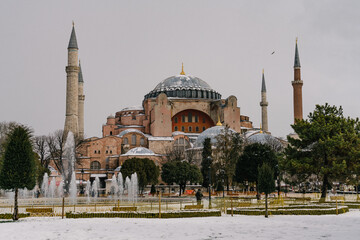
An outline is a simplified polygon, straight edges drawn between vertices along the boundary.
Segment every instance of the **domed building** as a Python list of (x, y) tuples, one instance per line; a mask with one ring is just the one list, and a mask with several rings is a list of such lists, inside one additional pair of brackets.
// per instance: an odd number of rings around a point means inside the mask
[[(230, 96), (223, 100), (220, 93), (216, 91), (205, 81), (197, 77), (186, 75), (183, 68), (180, 75), (172, 76), (158, 83), (155, 88), (145, 95), (141, 106), (127, 107), (106, 118), (106, 123), (102, 127), (102, 137), (86, 139), (78, 149), (79, 156), (82, 161), (78, 164), (77, 168), (89, 169), (89, 175), (84, 179), (91, 179), (95, 176), (101, 176), (104, 180), (111, 177), (115, 169), (126, 159), (134, 157), (147, 157), (160, 164), (167, 160), (170, 152), (179, 150), (184, 151), (192, 147), (196, 148), (201, 147), (205, 137), (214, 136), (223, 130), (225, 125), (230, 127), (231, 131), (240, 133), (244, 130), (253, 128), (248, 116), (241, 116), (236, 96)], [(215, 142), (215, 136), (211, 139)]]

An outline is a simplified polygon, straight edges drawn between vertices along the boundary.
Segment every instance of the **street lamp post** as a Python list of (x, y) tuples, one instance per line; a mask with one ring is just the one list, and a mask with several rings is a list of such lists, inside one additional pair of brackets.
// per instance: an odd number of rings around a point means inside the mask
[(211, 165), (212, 159), (209, 155), (207, 158), (207, 159), (210, 164), (209, 163), (208, 171), (209, 187), (208, 186), (209, 192), (209, 210), (211, 207)]
[(84, 194), (84, 190), (83, 181), (84, 181), (83, 177), (84, 173), (84, 169), (82, 167), (81, 174), (81, 181), (82, 179), (81, 184), (81, 189), (80, 193), (83, 194)]

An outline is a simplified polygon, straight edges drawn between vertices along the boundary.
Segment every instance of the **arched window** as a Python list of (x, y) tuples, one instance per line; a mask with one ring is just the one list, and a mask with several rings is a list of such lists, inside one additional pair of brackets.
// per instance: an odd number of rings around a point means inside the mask
[(196, 132), (199, 132), (199, 127), (197, 125), (196, 129)]
[(128, 138), (124, 138), (123, 142), (126, 146), (128, 143)]
[(180, 150), (184, 150), (190, 147), (190, 143), (184, 138), (177, 138), (179, 139), (175, 140), (174, 145), (174, 149)]
[(178, 131), (178, 127), (176, 125), (174, 129), (176, 131)]
[(110, 154), (112, 154), (112, 150), (110, 150)]
[(110, 135), (112, 135), (112, 131), (110, 131)]
[(99, 170), (101, 167), (100, 162), (96, 161), (92, 161), (94, 162), (91, 162), (90, 167), (91, 170)]
[(134, 133), (131, 137), (131, 145), (136, 146), (136, 136)]
[(106, 154), (108, 154), (108, 150), (106, 150)]
[(140, 146), (144, 146), (145, 144), (145, 139), (142, 137), (140, 140)]
[(192, 127), (190, 125), (188, 129), (189, 129), (189, 132), (192, 132)]
[(179, 118), (175, 117), (174, 122), (177, 123), (178, 123), (178, 119)]
[(185, 127), (183, 125), (181, 128), (182, 133), (183, 132), (185, 131)]
[(190, 111), (188, 114), (188, 122), (192, 122), (192, 113)]
[(95, 149), (94, 153), (96, 154), (97, 152)]

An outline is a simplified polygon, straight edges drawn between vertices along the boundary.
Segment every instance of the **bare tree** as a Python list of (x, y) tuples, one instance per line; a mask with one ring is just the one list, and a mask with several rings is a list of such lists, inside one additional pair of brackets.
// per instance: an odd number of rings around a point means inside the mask
[(235, 175), (236, 164), (240, 155), (242, 151), (243, 143), (243, 138), (237, 133), (231, 131), (227, 125), (222, 133), (216, 136), (217, 143), (213, 153), (214, 158), (213, 165), (218, 181), (224, 179), (228, 191), (230, 186), (233, 182), (233, 178)]
[(169, 147), (171, 146), (167, 147), (166, 146), (165, 151), (166, 157), (168, 162), (179, 161), (181, 161), (185, 159), (185, 149), (181, 148), (178, 148), (173, 146)]
[(41, 135), (43, 136), (36, 136), (34, 139), (34, 147), (35, 151), (39, 156), (39, 158), (41, 165), (47, 168), (50, 160), (50, 154), (48, 145), (47, 140), (47, 136)]
[(200, 163), (196, 163), (196, 156), (197, 152), (196, 150), (192, 148), (189, 148), (185, 150), (185, 157), (186, 161), (190, 163), (190, 164), (194, 164), (198, 166), (200, 165)]
[(46, 142), (48, 147), (49, 153), (50, 161), (54, 161), (53, 162), (60, 174), (64, 174), (65, 164), (63, 160), (64, 148), (65, 140), (63, 132), (63, 130), (58, 130), (46, 137)]

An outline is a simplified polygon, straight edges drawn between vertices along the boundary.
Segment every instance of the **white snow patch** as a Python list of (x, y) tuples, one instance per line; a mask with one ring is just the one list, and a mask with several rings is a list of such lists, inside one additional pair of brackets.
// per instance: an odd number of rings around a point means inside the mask
[(358, 226), (360, 225), (360, 211), (356, 210), (345, 214), (338, 215), (308, 216), (271, 216), (267, 219), (262, 216), (236, 216), (232, 217), (229, 215), (221, 217), (190, 218), (178, 219), (156, 219), (104, 218), (82, 219), (40, 218), (29, 218), (21, 219), (17, 222), (5, 222), (0, 224), (1, 239), (77, 239), (154, 239), (184, 239), (188, 240), (195, 239), (213, 239), (217, 238), (224, 239), (290, 239), (294, 240), (299, 239), (358, 239), (360, 231)]

